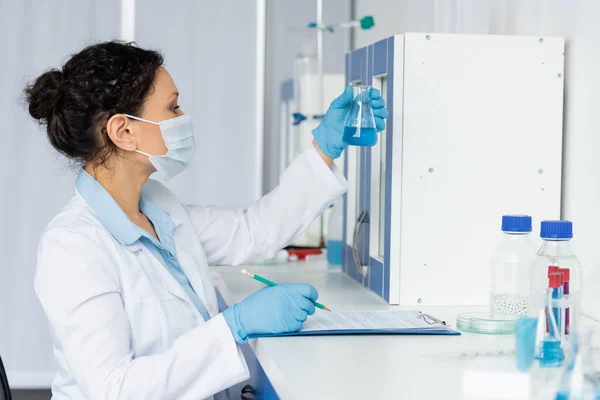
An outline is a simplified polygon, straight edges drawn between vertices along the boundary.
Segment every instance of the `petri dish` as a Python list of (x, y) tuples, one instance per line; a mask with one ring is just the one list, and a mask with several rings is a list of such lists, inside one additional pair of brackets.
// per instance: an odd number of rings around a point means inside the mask
[(515, 322), (522, 316), (488, 312), (480, 312), (478, 313), (466, 313), (460, 314), (457, 318), (457, 326), (458, 330), (465, 332), (481, 334), (502, 335), (507, 335), (514, 334), (514, 328)]

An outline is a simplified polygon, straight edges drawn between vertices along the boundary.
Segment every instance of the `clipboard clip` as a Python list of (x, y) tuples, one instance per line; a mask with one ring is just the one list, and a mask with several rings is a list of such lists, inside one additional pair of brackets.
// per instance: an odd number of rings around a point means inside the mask
[(427, 323), (431, 325), (436, 324), (438, 324), (447, 325), (445, 321), (441, 320), (438, 319), (430, 315), (424, 313), (420, 311), (418, 311), (419, 314), (422, 319)]

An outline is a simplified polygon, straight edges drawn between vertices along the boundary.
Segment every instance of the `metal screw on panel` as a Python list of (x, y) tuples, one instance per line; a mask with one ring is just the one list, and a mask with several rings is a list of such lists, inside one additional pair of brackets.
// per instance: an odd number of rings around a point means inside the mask
[(542, 175), (544, 173), (543, 169), (540, 169), (538, 172), (538, 174)]
[(417, 302), (420, 304), (422, 303), (422, 298), (418, 298)]
[(426, 40), (430, 40), (431, 38), (431, 36), (430, 35), (426, 35)]
[(434, 169), (433, 168), (429, 168), (428, 172), (431, 173), (435, 172), (434, 171)]
[(560, 74), (559, 72), (557, 75), (558, 78), (561, 78), (562, 76), (561, 72)]
[(543, 38), (539, 38), (539, 43), (543, 43), (544, 41), (544, 39)]

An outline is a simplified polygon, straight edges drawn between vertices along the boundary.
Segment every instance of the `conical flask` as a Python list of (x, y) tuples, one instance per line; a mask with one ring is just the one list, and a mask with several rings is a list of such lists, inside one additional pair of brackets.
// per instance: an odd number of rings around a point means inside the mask
[(371, 104), (370, 94), (371, 86), (357, 85), (353, 86), (354, 103), (347, 117), (342, 138), (348, 145), (359, 146), (374, 146), (377, 142), (377, 134), (374, 117)]

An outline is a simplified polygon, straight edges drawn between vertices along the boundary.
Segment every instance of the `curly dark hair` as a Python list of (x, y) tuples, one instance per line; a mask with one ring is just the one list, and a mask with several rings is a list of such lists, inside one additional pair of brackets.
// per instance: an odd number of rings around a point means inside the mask
[(92, 162), (102, 166), (117, 148), (107, 135), (106, 125), (110, 117), (118, 113), (126, 113), (138, 116), (142, 110), (145, 99), (151, 92), (156, 72), (163, 63), (163, 58), (159, 52), (139, 48), (133, 43), (111, 41), (92, 45), (73, 55), (63, 66), (61, 70), (52, 69), (44, 73), (26, 87), (25, 92), (29, 113), (40, 124), (46, 126), (48, 138), (54, 148), (72, 160), (85, 164)]

